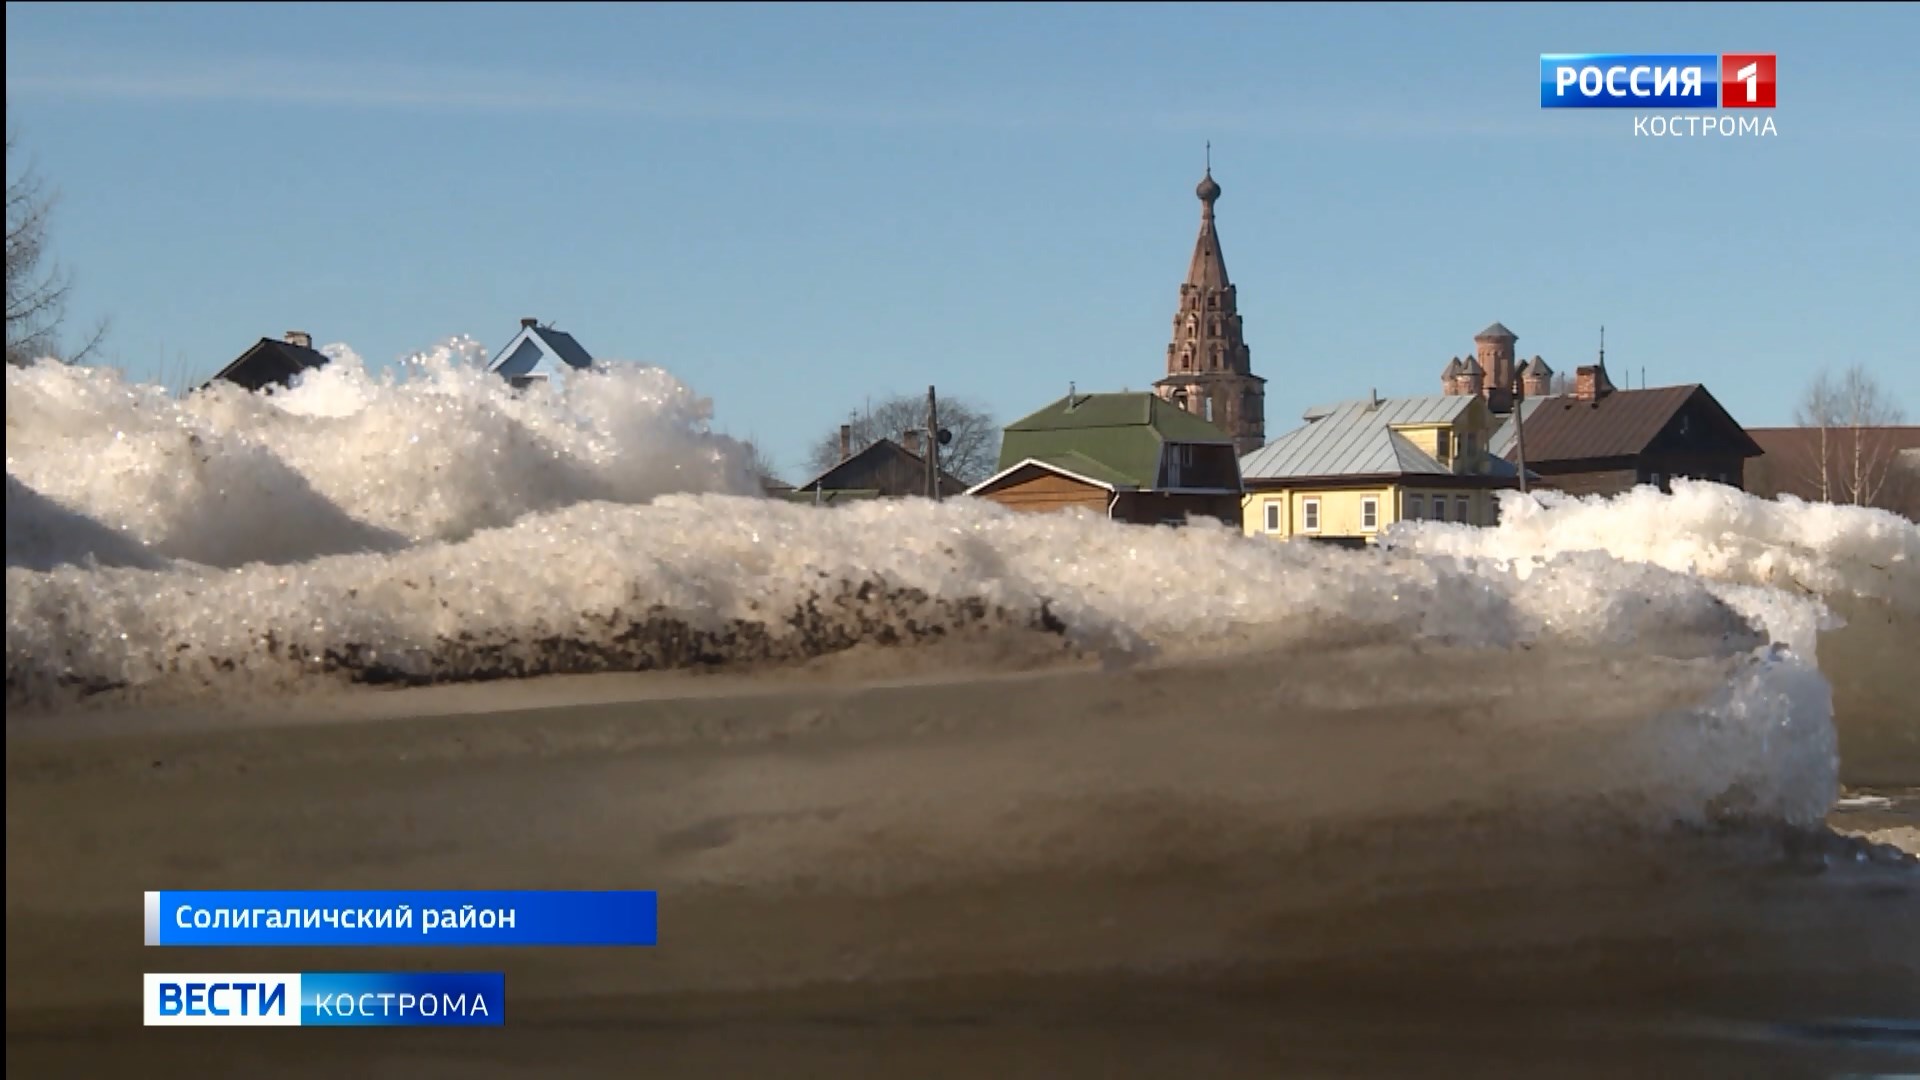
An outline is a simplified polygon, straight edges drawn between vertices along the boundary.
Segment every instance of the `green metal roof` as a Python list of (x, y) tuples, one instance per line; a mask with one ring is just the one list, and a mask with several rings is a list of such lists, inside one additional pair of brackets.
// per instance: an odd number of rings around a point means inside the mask
[(1231, 445), (1231, 439), (1221, 429), (1149, 393), (1071, 394), (1006, 427), (998, 468), (1005, 470), (1030, 457), (1105, 483), (1143, 488), (1156, 487), (1163, 444), (1168, 442)]
[(1043, 463), (1087, 479), (1119, 488), (1139, 487), (1136, 480), (1079, 452), (1070, 451), (1034, 459)]
[(1071, 394), (1007, 426), (1008, 431), (1053, 430), (1143, 426), (1153, 428), (1169, 441), (1230, 444), (1231, 440), (1223, 430), (1149, 392)]

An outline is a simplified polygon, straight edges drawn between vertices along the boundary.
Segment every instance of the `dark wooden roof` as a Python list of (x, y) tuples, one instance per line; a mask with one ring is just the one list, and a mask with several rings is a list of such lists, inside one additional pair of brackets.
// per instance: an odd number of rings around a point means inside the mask
[(549, 327), (537, 327), (533, 329), (563, 361), (575, 368), (585, 369), (593, 367), (594, 361), (590, 354), (569, 333)]
[(294, 375), (321, 367), (328, 362), (328, 357), (314, 349), (271, 338), (263, 338), (200, 387), (203, 388), (219, 380), (234, 383), (255, 392), (269, 385), (290, 386)]
[[(1524, 427), (1528, 465), (1556, 462), (1634, 457), (1646, 452), (1687, 405), (1694, 403), (1720, 430), (1720, 437), (1745, 457), (1758, 456), (1763, 451), (1701, 384), (1635, 390), (1614, 390), (1591, 402), (1568, 394), (1544, 400), (1526, 413)], [(1509, 447), (1507, 457), (1516, 456)]]
[[(926, 459), (883, 437), (796, 489), (796, 493), (805, 493), (820, 489), (826, 491), (856, 491), (873, 490), (886, 497), (924, 495)], [(943, 496), (962, 494), (967, 486), (942, 470), (941, 485)]]

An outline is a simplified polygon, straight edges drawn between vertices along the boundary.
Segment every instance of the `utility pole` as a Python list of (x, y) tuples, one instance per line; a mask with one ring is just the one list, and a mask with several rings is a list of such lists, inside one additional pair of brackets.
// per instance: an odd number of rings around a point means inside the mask
[(1520, 493), (1528, 493), (1529, 487), (1524, 440), (1524, 383), (1517, 383), (1514, 395), (1513, 421), (1516, 427), (1516, 447), (1519, 487)]
[(942, 497), (939, 466), (940, 434), (935, 387), (930, 385), (928, 393), (927, 437), (928, 497), (939, 502)]

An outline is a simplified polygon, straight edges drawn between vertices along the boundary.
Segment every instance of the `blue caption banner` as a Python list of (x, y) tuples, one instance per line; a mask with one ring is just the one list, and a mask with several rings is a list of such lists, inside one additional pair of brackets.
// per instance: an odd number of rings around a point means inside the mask
[(1720, 67), (1718, 54), (1540, 54), (1540, 95), (1542, 108), (1714, 109), (1720, 107)]
[(505, 982), (504, 973), (424, 972), (322, 972), (304, 973), (145, 974), (142, 1019), (146, 1026), (292, 1027), (297, 1026), (373, 1027), (422, 1026), (445, 1027), (503, 1026)]
[(649, 946), (657, 944), (657, 893), (650, 891), (161, 891), (145, 893), (145, 943), (150, 946)]

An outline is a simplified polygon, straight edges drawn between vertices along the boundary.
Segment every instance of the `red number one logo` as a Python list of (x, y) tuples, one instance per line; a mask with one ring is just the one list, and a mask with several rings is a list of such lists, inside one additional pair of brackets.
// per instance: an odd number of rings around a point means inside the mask
[(1723, 108), (1774, 108), (1776, 104), (1776, 54), (1724, 54), (1721, 59), (1721, 104)]

